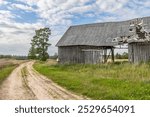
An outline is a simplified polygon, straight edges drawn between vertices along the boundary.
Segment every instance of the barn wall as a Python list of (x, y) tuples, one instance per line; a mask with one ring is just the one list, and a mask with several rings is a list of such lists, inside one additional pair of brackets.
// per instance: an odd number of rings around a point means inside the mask
[(80, 63), (93, 64), (102, 63), (104, 60), (104, 56), (103, 56), (105, 48), (106, 49), (110, 49), (110, 47), (105, 47), (89, 46), (65, 46), (61, 47), (58, 47), (58, 54), (59, 60), (61, 64), (65, 64), (69, 63), (67, 64)]
[(64, 64), (71, 63), (82, 63), (83, 61), (83, 55), (78, 46), (67, 46), (65, 47), (59, 47), (58, 50), (58, 55), (60, 63)]
[(138, 43), (130, 43), (128, 46), (129, 60), (130, 62), (135, 63), (146, 62), (150, 60), (150, 43), (146, 42), (142, 43), (140, 42), (136, 42)]
[(84, 52), (83, 50), (84, 56), (84, 63), (89, 64), (93, 64), (102, 63), (103, 61), (103, 50), (85, 50)]

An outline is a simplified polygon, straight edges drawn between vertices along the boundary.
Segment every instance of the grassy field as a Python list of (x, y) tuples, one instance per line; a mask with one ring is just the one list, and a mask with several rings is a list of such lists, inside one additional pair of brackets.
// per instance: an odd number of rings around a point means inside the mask
[(13, 70), (15, 68), (16, 68), (17, 65), (25, 61), (20, 60), (8, 59), (0, 59), (0, 83), (1, 85), (2, 81), (4, 81)]
[(53, 62), (45, 63), (41, 62), (37, 62), (34, 66), (35, 69), (42, 74), (53, 80), (53, 81), (69, 90), (70, 90), (80, 95), (83, 95), (88, 97), (92, 99), (99, 99), (114, 100), (121, 99), (119, 100), (138, 99), (150, 99), (150, 64), (145, 64), (135, 65), (127, 63), (128, 62), (122, 63), (107, 64), (99, 65), (78, 65), (80, 64), (72, 65), (59, 65), (55, 64), (51, 65), (49, 64)]

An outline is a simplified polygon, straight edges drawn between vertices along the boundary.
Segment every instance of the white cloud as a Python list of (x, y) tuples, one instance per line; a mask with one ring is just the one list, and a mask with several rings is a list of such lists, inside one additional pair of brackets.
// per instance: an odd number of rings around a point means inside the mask
[(11, 12), (7, 10), (0, 10), (0, 20), (1, 18), (0, 22), (3, 21), (7, 21), (15, 17), (12, 13), (11, 15)]
[(14, 43), (30, 43), (30, 40), (34, 34), (34, 30), (38, 29), (42, 27), (43, 27), (43, 25), (39, 23), (34, 24), (24, 23), (7, 22), (6, 22), (2, 22), (4, 23), (0, 23), (0, 33), (1, 31), (4, 36), (0, 38), (2, 39), (0, 40), (6, 40), (4, 41), (0, 41), (0, 43), (11, 43), (9, 42)]
[(31, 6), (20, 4), (11, 4), (12, 9), (19, 9), (27, 11), (34, 11), (34, 10)]
[[(144, 1), (138, 0), (117, 0), (119, 1), (115, 0), (107, 0), (105, 1), (99, 0), (96, 2), (103, 3), (99, 6), (101, 8), (101, 5), (102, 5), (104, 9), (100, 9), (99, 8), (99, 12), (106, 14), (108, 13), (110, 15), (99, 16), (96, 22), (97, 22), (101, 21), (99, 22), (112, 21), (119, 21), (131, 19), (140, 17), (149, 16), (150, 12), (150, 10), (147, 5), (148, 3), (149, 5), (149, 0), (142, 0)], [(103, 6), (107, 5), (106, 6), (106, 7)]]
[(3, 0), (0, 0), (0, 4), (4, 3), (3, 2)]
[(9, 4), (8, 3), (8, 2), (4, 0), (0, 0), (0, 6), (3, 5)]
[(37, 0), (35, 4), (35, 0), (28, 0), (22, 1), (24, 0), (19, 0), (17, 1), (21, 1), (25, 3), (26, 3), (31, 6), (36, 4), (37, 7), (36, 12), (41, 18), (47, 22), (47, 24), (52, 25), (67, 25), (65, 26), (71, 25), (72, 22), (71, 19), (72, 18), (74, 13), (82, 14), (82, 13), (92, 10), (93, 5), (84, 5), (88, 2), (90, 2), (90, 0)]
[[(43, 21), (47, 23), (47, 25), (55, 26), (58, 25), (65, 25), (67, 26), (72, 24), (72, 19), (75, 17), (74, 14), (82, 14), (86, 16), (87, 17), (95, 17), (93, 16), (94, 14), (96, 18), (101, 13), (111, 13), (109, 14), (113, 16), (106, 16), (106, 19), (113, 19), (122, 20), (134, 17), (142, 16), (140, 15), (145, 14), (150, 11), (147, 10), (145, 11), (142, 8), (143, 8), (148, 7), (150, 3), (149, 0), (143, 0), (145, 1), (137, 0), (97, 0), (94, 2), (90, 4), (85, 4), (92, 1), (90, 0), (17, 0), (25, 3), (29, 6), (18, 6), (17, 4), (17, 7), (24, 9), (28, 9), (33, 10), (32, 6), (34, 5), (38, 7), (37, 8), (35, 11)], [(140, 11), (143, 12), (139, 14), (137, 8), (141, 9), (145, 12)], [(95, 14), (90, 13), (88, 14), (84, 14), (84, 13), (92, 11)], [(126, 7), (127, 3), (132, 8), (130, 8)], [(101, 20), (105, 19), (102, 16)], [(140, 5), (140, 6), (137, 5), (141, 4)], [(143, 7), (141, 8), (139, 8), (139, 7)]]
[(86, 5), (88, 6), (84, 6), (74, 7), (69, 10), (70, 13), (76, 13), (80, 14), (84, 13), (88, 11), (90, 11), (94, 8), (93, 7), (92, 5)]
[(31, 6), (36, 5), (38, 1), (41, 1), (39, 0), (15, 0), (21, 2), (22, 2)]
[(97, 7), (102, 11), (109, 12), (113, 12), (122, 8), (124, 4), (125, 4), (129, 1), (127, 0), (97, 0), (96, 3)]

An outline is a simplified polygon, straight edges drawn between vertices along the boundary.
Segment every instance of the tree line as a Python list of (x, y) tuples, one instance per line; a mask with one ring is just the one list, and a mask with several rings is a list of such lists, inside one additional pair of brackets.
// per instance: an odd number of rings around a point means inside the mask
[(128, 59), (128, 54), (129, 53), (125, 52), (122, 54), (117, 53), (115, 56), (116, 59)]
[(11, 59), (23, 60), (27, 60), (29, 58), (27, 56), (23, 56), (13, 55), (0, 55), (0, 59), (6, 58)]

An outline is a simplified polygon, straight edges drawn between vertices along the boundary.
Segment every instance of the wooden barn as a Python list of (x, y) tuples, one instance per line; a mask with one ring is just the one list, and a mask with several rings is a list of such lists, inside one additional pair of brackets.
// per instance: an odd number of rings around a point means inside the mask
[[(88, 24), (75, 26), (71, 26), (65, 33), (59, 41), (56, 46), (58, 47), (58, 54), (59, 62), (63, 64), (66, 63), (78, 63), (93, 64), (102, 63), (106, 62), (108, 58), (111, 58), (112, 61), (114, 61), (114, 52), (115, 46), (116, 46), (122, 42), (119, 37), (126, 37), (131, 36), (133, 32), (129, 32), (130, 26), (130, 22), (133, 20), (127, 20), (129, 21), (115, 22), (108, 22), (102, 23)], [(150, 21), (150, 17), (145, 17), (147, 18), (142, 18), (149, 22)], [(131, 61), (132, 58), (131, 55), (129, 60)], [(132, 54), (131, 50), (130, 49), (129, 53)]]
[(133, 24), (131, 24), (132, 28), (131, 29), (135, 34), (132, 36), (131, 37), (128, 41), (128, 48), (129, 60), (131, 63), (135, 63), (146, 62), (150, 61), (150, 17), (146, 17), (148, 18), (143, 18), (141, 22), (139, 23), (138, 24), (138, 19), (136, 22), (135, 20)]

